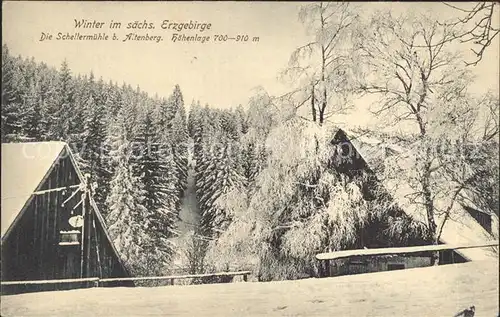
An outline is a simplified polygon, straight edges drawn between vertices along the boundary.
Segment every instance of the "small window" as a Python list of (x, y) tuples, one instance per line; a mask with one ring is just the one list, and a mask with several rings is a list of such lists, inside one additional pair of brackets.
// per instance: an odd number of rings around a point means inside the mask
[(60, 231), (60, 240), (59, 245), (63, 246), (72, 245), (80, 245), (79, 238), (80, 231), (76, 230), (72, 230), (74, 231)]
[(392, 264), (388, 264), (388, 268), (389, 272), (391, 270), (398, 270), (405, 269), (405, 264), (398, 264), (394, 263)]

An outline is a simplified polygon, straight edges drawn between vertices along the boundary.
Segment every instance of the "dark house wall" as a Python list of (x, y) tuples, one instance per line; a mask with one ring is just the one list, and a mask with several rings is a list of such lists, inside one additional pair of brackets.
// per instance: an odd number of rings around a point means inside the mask
[[(344, 130), (339, 129), (331, 143), (334, 145), (339, 146), (339, 150), (333, 154), (330, 162), (331, 168), (346, 176), (350, 181), (354, 181), (360, 186), (363, 197), (366, 201), (380, 202), (381, 203), (395, 200), (382, 184), (375, 173), (350, 141)], [(403, 243), (399, 243), (396, 241), (387, 241), (386, 236), (380, 236), (378, 233), (386, 231), (388, 227), (387, 219), (378, 219), (374, 216), (370, 223), (358, 233), (362, 244), (355, 247), (360, 248), (364, 247), (373, 248), (423, 245), (428, 243), (424, 237), (416, 237), (410, 241)], [(386, 215), (391, 217), (408, 218), (405, 213), (397, 204), (393, 204), (385, 210)]]
[(362, 184), (362, 192), (365, 200), (370, 201), (376, 199), (380, 195), (389, 195), (381, 185), (379, 180), (376, 176), (376, 174), (370, 167), (354, 146), (349, 140), (347, 136), (343, 130), (339, 129), (331, 143), (340, 147), (340, 151), (332, 157), (331, 167), (335, 169), (339, 172), (349, 177), (349, 179), (356, 179), (363, 180)]
[[(82, 205), (78, 206), (71, 214), (71, 211), (81, 199), (80, 191), (63, 206), (61, 204), (77, 189), (73, 188), (65, 191), (52, 192), (34, 196), (19, 220), (13, 224), (10, 232), (2, 243), (2, 281), (80, 278), (82, 253), (81, 244), (81, 234), (77, 235), (80, 243), (76, 245), (59, 245), (60, 239), (60, 231), (81, 230), (81, 228), (72, 228), (68, 222), (70, 217), (82, 214)], [(122, 266), (104, 233), (104, 229), (97, 219), (87, 200), (86, 210), (90, 212), (85, 222), (83, 259), (84, 265), (83, 277), (120, 277), (129, 276)], [(70, 158), (63, 152), (50, 174), (37, 190), (44, 190), (75, 185), (80, 183), (75, 169)]]
[(492, 232), (492, 220), (491, 215), (473, 208), (467, 206), (463, 206), (473, 218), (489, 233), (491, 234)]
[(458, 253), (452, 250), (447, 250), (439, 252), (439, 264), (442, 265), (460, 263), (464, 263), (468, 261), (462, 256)]
[(431, 258), (430, 254), (420, 254), (418, 255), (399, 256), (401, 255), (372, 257), (368, 256), (366, 257), (353, 257), (349, 259), (330, 260), (329, 276), (336, 276), (368, 273), (393, 270), (431, 266)]
[[(332, 157), (330, 164), (332, 168), (345, 175), (351, 180), (357, 180), (361, 181), (362, 192), (365, 200), (370, 201), (380, 199), (392, 201), (394, 200), (365, 160), (350, 141), (348, 136), (343, 130), (339, 129), (331, 142), (334, 145), (340, 146), (340, 151)], [(356, 246), (359, 248), (366, 246), (370, 248), (377, 248), (390, 246), (394, 247), (403, 246), (391, 241), (378, 241), (373, 237), (376, 237), (376, 233), (386, 229), (385, 224), (375, 221), (359, 233), (363, 245)], [(440, 264), (462, 263), (468, 261), (455, 251), (447, 250), (440, 253)], [(387, 214), (394, 217), (400, 217), (404, 215), (404, 210), (394, 204), (390, 209), (387, 210)], [(405, 246), (414, 246), (431, 244), (427, 241), (423, 237), (420, 239), (415, 239), (406, 243)], [(480, 214), (475, 219), (480, 219), (483, 226), (489, 227), (491, 233), (491, 217), (489, 222)], [(420, 266), (426, 266), (426, 260), (418, 261)], [(425, 260), (427, 255), (420, 258)], [(372, 268), (377, 269), (376, 264)]]

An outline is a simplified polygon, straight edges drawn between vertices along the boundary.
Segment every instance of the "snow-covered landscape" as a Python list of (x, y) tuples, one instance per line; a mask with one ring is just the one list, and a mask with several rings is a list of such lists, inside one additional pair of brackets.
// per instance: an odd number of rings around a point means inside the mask
[[(499, 6), (497, 2), (455, 4), (441, 3), (272, 2), (140, 3), (43, 2), (21, 3), (11, 1), (4, 5), (5, 27), (2, 31), (2, 287), (2, 316), (138, 316), (161, 315), (184, 316), (451, 316), (474, 305), (476, 316), (497, 316), (499, 312), (498, 291), (499, 187)], [(74, 41), (51, 40), (50, 32), (63, 29), (78, 32)], [(44, 15), (55, 12), (60, 16), (49, 29)], [(176, 20), (163, 20), (158, 17), (165, 12), (175, 12)], [(86, 34), (102, 27), (96, 41)], [(355, 252), (343, 257), (334, 256), (348, 249)], [(76, 17), (85, 12), (93, 17)]]
[(171, 286), (152, 288), (99, 288), (7, 296), (2, 298), (2, 316), (143, 316), (305, 316), (370, 316), (374, 317), (391, 316), (419, 317), (424, 316), (451, 316), (470, 306), (475, 304), (477, 317), (496, 317), (499, 312), (498, 284), (499, 268), (497, 262), (479, 262), (464, 264), (357, 275), (331, 278), (261, 283), (240, 283), (188, 286)]

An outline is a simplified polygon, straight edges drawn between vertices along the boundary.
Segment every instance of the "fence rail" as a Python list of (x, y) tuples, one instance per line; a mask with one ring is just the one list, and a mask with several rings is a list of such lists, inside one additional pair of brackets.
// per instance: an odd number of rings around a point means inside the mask
[(405, 247), (386, 248), (368, 249), (361, 249), (340, 251), (316, 254), (316, 258), (319, 260), (332, 260), (357, 256), (378, 256), (396, 254), (404, 254), (450, 250), (454, 250), (474, 248), (494, 247), (499, 245), (499, 240), (486, 243), (478, 244), (450, 245), (448, 244)]
[(174, 281), (180, 279), (187, 279), (227, 277), (243, 276), (243, 280), (246, 282), (251, 272), (249, 271), (238, 271), (234, 272), (226, 272), (202, 274), (186, 275), (159, 276), (149, 277), (105, 278), (92, 277), (90, 278), (66, 279), (40, 280), (22, 281), (0, 281), (2, 295), (41, 291), (55, 290), (72, 289), (86, 287), (105, 287), (105, 284), (110, 283), (114, 286), (135, 286), (133, 282), (138, 281), (155, 281), (170, 280), (170, 284), (174, 286)]
[(247, 277), (252, 273), (249, 271), (239, 271), (237, 272), (229, 272), (211, 273), (205, 274), (183, 275), (166, 276), (154, 277), (139, 277), (117, 278), (111, 278), (99, 279), (99, 283), (111, 282), (128, 281), (134, 281), (157, 280), (169, 280), (197, 278), (223, 277), (227, 276), (228, 277), (243, 276), (244, 281), (247, 281)]
[(65, 279), (43, 280), (21, 281), (3, 281), (1, 282), (1, 286), (19, 285), (31, 285), (52, 284), (58, 284), (75, 283), (94, 282), (94, 283), (99, 281), (99, 278), (95, 277), (96, 278), (87, 278), (69, 279)]

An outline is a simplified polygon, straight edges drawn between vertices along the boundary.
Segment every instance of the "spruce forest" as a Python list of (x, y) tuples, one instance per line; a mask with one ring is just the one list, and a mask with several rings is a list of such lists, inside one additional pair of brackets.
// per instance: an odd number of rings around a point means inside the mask
[[(27, 56), (14, 56), (4, 44), (2, 49), (2, 142), (63, 141), (69, 144), (83, 172), (90, 175), (96, 202), (105, 219), (112, 240), (126, 266), (134, 276), (158, 276), (182, 272), (187, 274), (241, 270), (250, 270), (262, 281), (317, 276), (320, 269), (314, 257), (317, 253), (345, 249), (438, 244), (444, 223), (435, 223), (434, 214), (446, 214), (445, 220), (454, 219), (453, 206), (466, 198), (498, 218), (499, 189), (498, 136), (498, 91), (474, 95), (467, 90), (472, 80), (470, 60), (460, 56), (454, 47), (466, 25), (446, 24), (428, 17), (399, 16), (386, 12), (366, 17), (358, 14), (354, 3), (314, 3), (303, 5), (299, 17), (311, 34), (312, 41), (292, 52), (287, 66), (278, 76), (294, 87), (287, 94), (272, 97), (263, 88), (256, 91), (247, 104), (226, 108), (186, 99), (178, 84), (152, 96), (126, 83), (106, 82), (94, 73), (75, 75), (65, 60), (57, 69)], [(336, 146), (331, 143), (339, 128), (331, 118), (352, 111), (353, 100), (366, 96), (375, 98), (373, 113), (390, 125), (404, 124), (413, 127), (413, 132), (371, 130), (355, 127), (353, 134), (379, 140), (384, 144), (384, 155), (364, 158), (377, 177), (365, 171), (355, 175), (345, 171)], [(405, 207), (395, 205), (390, 184), (397, 186), (406, 183), (414, 204), (424, 206), (421, 213), (407, 213)], [(382, 180), (387, 186), (376, 186)]]

